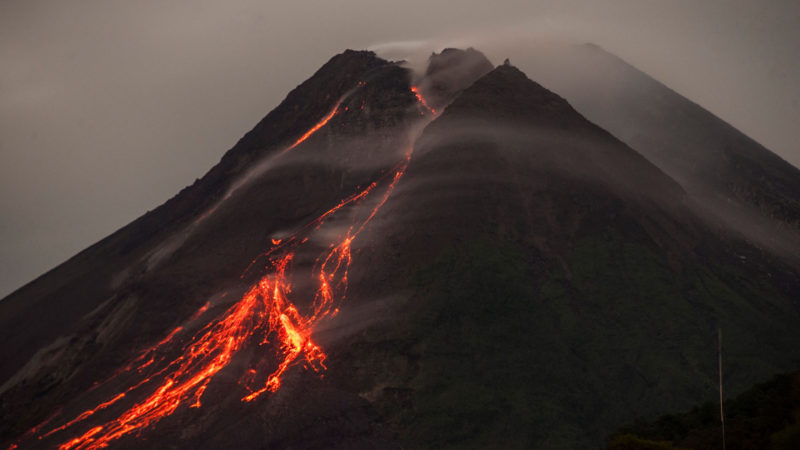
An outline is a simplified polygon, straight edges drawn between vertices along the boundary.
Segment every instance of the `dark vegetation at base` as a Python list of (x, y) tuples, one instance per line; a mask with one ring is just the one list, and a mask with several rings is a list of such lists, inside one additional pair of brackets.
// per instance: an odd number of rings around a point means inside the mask
[[(800, 370), (777, 376), (765, 383), (759, 384), (725, 403), (726, 448), (730, 450), (788, 450), (800, 448)], [(721, 448), (721, 430), (718, 403), (707, 402), (686, 413), (667, 415), (653, 421), (640, 420), (630, 426), (621, 429), (610, 441), (608, 450), (663, 448), (667, 449), (676, 448), (702, 449)], [(652, 447), (654, 440), (670, 444), (662, 447)]]

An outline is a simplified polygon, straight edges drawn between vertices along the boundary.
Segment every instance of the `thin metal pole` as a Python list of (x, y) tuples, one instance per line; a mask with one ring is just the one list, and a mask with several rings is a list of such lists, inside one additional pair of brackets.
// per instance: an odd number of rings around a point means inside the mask
[(723, 450), (726, 450), (725, 433), (724, 410), (723, 407), (723, 393), (722, 370), (722, 333), (721, 328), (718, 328), (718, 362), (719, 384), (719, 392), (720, 414), (722, 434), (722, 446)]

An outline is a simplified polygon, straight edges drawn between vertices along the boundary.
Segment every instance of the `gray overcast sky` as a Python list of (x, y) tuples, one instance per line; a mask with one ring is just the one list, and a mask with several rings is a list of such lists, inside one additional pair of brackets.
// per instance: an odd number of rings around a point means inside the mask
[[(522, 40), (549, 34), (600, 44), (721, 117), (795, 165), (800, 165), (800, 146), (796, 145), (800, 113), (800, 1), (707, 1), (691, 0), (545, 1), (411, 1), (343, 0), (339, 1), (173, 0), (3, 0), (0, 4), (0, 298), (171, 197), (215, 164), (223, 153), (296, 86), (334, 54), (346, 48), (361, 49), (396, 41), (423, 41), (472, 45), (480, 50), (482, 40), (506, 37)], [(488, 55), (497, 63), (513, 55)]]

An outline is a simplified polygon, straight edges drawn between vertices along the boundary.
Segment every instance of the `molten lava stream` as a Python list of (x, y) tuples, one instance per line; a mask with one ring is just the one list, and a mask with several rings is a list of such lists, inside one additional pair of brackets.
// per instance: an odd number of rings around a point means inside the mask
[[(152, 348), (144, 352), (122, 371), (134, 374), (146, 374), (144, 378), (70, 421), (39, 436), (40, 439), (75, 426), (102, 410), (107, 410), (131, 397), (142, 398), (141, 390), (151, 392), (141, 400), (129, 406), (115, 418), (85, 430), (79, 435), (61, 445), (61, 449), (93, 449), (105, 447), (115, 440), (132, 433), (136, 433), (170, 415), (182, 404), (192, 407), (200, 407), (202, 398), (212, 378), (229, 364), (238, 351), (252, 341), (264, 345), (275, 341), (278, 364), (271, 372), (259, 375), (259, 371), (250, 368), (240, 380), (249, 393), (241, 399), (245, 402), (251, 402), (267, 391), (273, 392), (280, 387), (282, 378), (289, 369), (301, 361), (316, 372), (325, 368), (325, 353), (312, 339), (312, 331), (319, 322), (336, 315), (348, 285), (348, 271), (352, 260), (351, 247), (353, 242), (365, 229), (388, 199), (410, 163), (413, 148), (409, 148), (404, 159), (383, 177), (346, 198), (289, 237), (279, 241), (273, 241), (274, 247), (264, 254), (267, 259), (266, 273), (235, 303), (228, 308), (219, 318), (203, 327), (188, 339), (176, 340), (184, 328), (178, 327)], [(344, 208), (362, 204), (383, 189), (383, 194), (375, 199), (372, 208), (353, 210), (355, 217), (346, 231), (317, 258), (312, 270), (312, 277), (317, 284), (310, 311), (304, 315), (290, 298), (292, 292), (291, 269), (297, 250), (308, 243), (310, 234), (324, 225), (326, 220)], [(180, 355), (156, 371), (165, 358), (156, 359), (156, 349), (184, 341)], [(199, 318), (208, 308), (207, 303), (191, 319)], [(301, 143), (316, 127), (294, 144)], [(37, 428), (28, 433), (39, 434)], [(336, 114), (338, 105), (329, 116)]]
[(282, 154), (293, 149), (306, 140), (317, 131), (328, 123), (339, 111), (342, 102), (349, 94), (347, 95), (335, 103), (335, 104), (331, 111), (325, 116), (315, 125), (305, 133), (296, 141), (290, 146), (283, 150)]
[[(334, 105), (330, 111), (311, 128), (302, 135), (293, 143), (279, 152), (276, 156), (280, 156), (292, 150), (309, 138), (320, 129), (324, 127), (332, 118), (341, 112), (340, 105), (357, 89), (352, 89), (340, 98)], [(193, 227), (198, 225), (216, 212), (220, 205), (229, 199), (238, 188), (248, 183), (255, 174), (252, 171), (245, 174), (243, 178), (238, 182), (233, 184), (225, 193), (220, 200), (198, 216), (192, 224)]]
[(411, 86), (411, 90), (415, 95), (419, 104), (429, 111), (435, 116), (437, 113), (435, 109), (429, 106), (428, 102), (426, 100), (423, 96), (420, 89), (416, 86)]

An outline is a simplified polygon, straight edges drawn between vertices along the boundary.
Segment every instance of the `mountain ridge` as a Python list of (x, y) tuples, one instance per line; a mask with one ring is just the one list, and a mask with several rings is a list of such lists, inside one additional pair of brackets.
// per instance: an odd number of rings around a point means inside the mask
[[(524, 114), (526, 79), (510, 68), (498, 68), (462, 92), (421, 134), (402, 189), (387, 203), (385, 212), (395, 218), (376, 232), (382, 236), (371, 256), (363, 255), (365, 267), (375, 268), (380, 261), (394, 268), (389, 291), (381, 290), (380, 273), (361, 280), (361, 288), (378, 297), (411, 285), (410, 299), (399, 307), (410, 312), (365, 332), (366, 337), (339, 345), (331, 360), (347, 362), (329, 377), (355, 378), (351, 390), (366, 393), (405, 448), (507, 445), (523, 448), (592, 448), (603, 441), (609, 423), (690, 406), (693, 398), (715, 395), (714, 334), (717, 326), (736, 331), (730, 346), (732, 366), (726, 384), (733, 393), (768, 375), (771, 367), (793, 367), (799, 359), (789, 343), (796, 338), (798, 280), (795, 271), (766, 258), (760, 250), (720, 236), (695, 215), (694, 206), (672, 180), (617, 139), (584, 142), (544, 139), (532, 132), (511, 138), (505, 133), (494, 133), (493, 126), (505, 129), (508, 116), (525, 126), (536, 121)], [(611, 166), (629, 158), (639, 166), (616, 172), (601, 172), (595, 180), (573, 175), (571, 160), (552, 157), (563, 154), (583, 156), (610, 145)], [(646, 167), (674, 190), (673, 203), (663, 202), (657, 177), (633, 194), (608, 180)], [(572, 133), (596, 129), (570, 107)], [(498, 88), (493, 81), (513, 72), (515, 83)], [(391, 358), (391, 368), (383, 368), (382, 358)], [(776, 283), (778, 267), (786, 284)], [(774, 271), (768, 276), (759, 264), (765, 264)], [(747, 255), (745, 267), (736, 255)], [(540, 105), (529, 99), (533, 112)], [(727, 317), (731, 307), (740, 312)]]
[(693, 101), (688, 99), (616, 56), (595, 45), (575, 46), (545, 46), (530, 53), (526, 67), (533, 76), (564, 95), (584, 114), (634, 148), (675, 179), (709, 211), (708, 218), (735, 233), (740, 233), (752, 242), (782, 256), (796, 265), (800, 264), (796, 256), (800, 251), (800, 202), (800, 170)]

